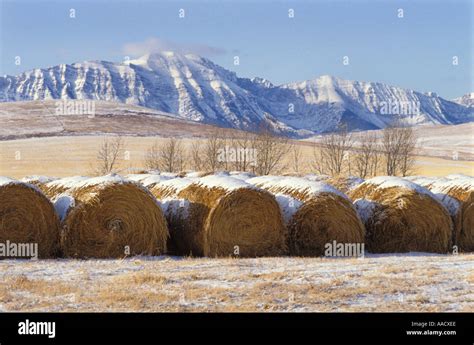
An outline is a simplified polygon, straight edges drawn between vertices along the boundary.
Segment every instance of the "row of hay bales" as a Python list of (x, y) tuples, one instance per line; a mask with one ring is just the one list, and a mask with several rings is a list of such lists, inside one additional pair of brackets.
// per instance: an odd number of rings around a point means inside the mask
[[(454, 243), (465, 251), (473, 251), (473, 179), (469, 177), (456, 177), (433, 180), (418, 178), (404, 179), (393, 177), (379, 177), (364, 181), (357, 179), (330, 179), (313, 175), (306, 178), (287, 176), (269, 176), (255, 177), (251, 174), (234, 172), (211, 175), (207, 173), (189, 173), (180, 178), (173, 174), (137, 174), (124, 177), (113, 175), (96, 178), (76, 177), (53, 180), (41, 177), (27, 178), (22, 182), (5, 178), (0, 179), (0, 242), (34, 242), (39, 244), (40, 257), (68, 257), (91, 258), (123, 257), (129, 255), (158, 255), (166, 253), (209, 257), (234, 255), (244, 257), (292, 255), (303, 256), (322, 256), (326, 243), (365, 243), (368, 252), (379, 253), (421, 251), (443, 253), (450, 252)], [(332, 183), (347, 191), (346, 195), (323, 180)]]

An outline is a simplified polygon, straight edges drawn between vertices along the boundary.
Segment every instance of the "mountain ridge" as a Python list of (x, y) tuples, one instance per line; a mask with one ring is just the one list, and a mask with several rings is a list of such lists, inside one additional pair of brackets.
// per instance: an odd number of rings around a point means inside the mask
[(147, 55), (121, 63), (96, 60), (65, 64), (23, 72), (17, 76), (0, 77), (0, 102), (52, 99), (86, 99), (112, 101), (142, 106), (174, 114), (180, 118), (202, 123), (253, 131), (263, 124), (271, 127), (274, 131), (293, 136), (303, 136), (335, 130), (344, 123), (351, 130), (378, 129), (390, 124), (396, 115), (406, 125), (437, 124), (456, 124), (474, 121), (474, 112), (472, 107), (444, 99), (433, 93), (423, 93), (375, 82), (351, 81), (327, 75), (304, 81), (276, 85), (261, 77), (243, 78), (206, 58), (193, 54), (179, 54), (175, 52), (162, 52)]

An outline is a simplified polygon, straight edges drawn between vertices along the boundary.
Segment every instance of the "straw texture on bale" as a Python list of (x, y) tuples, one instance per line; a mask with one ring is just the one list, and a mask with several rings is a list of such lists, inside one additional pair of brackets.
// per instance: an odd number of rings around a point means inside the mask
[(171, 238), (178, 253), (184, 255), (208, 256), (209, 257), (237, 255), (241, 257), (275, 256), (286, 253), (286, 237), (282, 217), (277, 203), (274, 197), (269, 193), (249, 185), (243, 181), (229, 177), (211, 175), (190, 183), (182, 188), (175, 188), (168, 186), (159, 190), (155, 187), (152, 191), (158, 197), (170, 197), (188, 201), (186, 211), (181, 214), (174, 212), (166, 217), (169, 221)]
[(289, 206), (291, 214), (287, 222), (289, 237), (288, 243), (291, 255), (302, 256), (324, 256), (326, 244), (335, 242), (340, 243), (364, 243), (364, 227), (353, 206), (346, 196), (331, 186), (321, 182), (311, 181), (302, 178), (292, 177), (269, 177), (258, 177), (247, 181), (278, 195), (282, 194), (295, 199), (300, 202), (295, 206), (294, 201), (290, 204), (286, 203), (282, 208), (283, 213)]
[(51, 181), (45, 184), (41, 187), (43, 192), (48, 198), (52, 199), (61, 194), (65, 192), (79, 183), (88, 179), (90, 177), (82, 176), (75, 176), (71, 177), (67, 177)]
[(449, 252), (452, 241), (453, 224), (446, 208), (437, 200), (433, 194), (426, 189), (409, 181), (394, 177), (378, 177), (366, 181), (350, 192), (349, 196), (358, 203), (361, 199), (369, 201), (373, 205), (369, 215), (361, 216), (365, 220), (366, 236), (366, 244), (369, 252), (380, 253), (424, 252), (445, 253)]
[(63, 221), (63, 231), (62, 245), (64, 254), (69, 257), (90, 258), (119, 258), (128, 255), (159, 255), (166, 252), (166, 243), (169, 235), (165, 218), (157, 201), (145, 188), (136, 183), (114, 175), (82, 181), (68, 189), (67, 194), (74, 200), (72, 208), (68, 210)]
[(325, 180), (324, 181), (324, 182), (329, 184), (334, 187), (340, 191), (344, 193), (347, 193), (358, 185), (364, 182), (364, 180), (360, 178), (356, 177), (344, 177), (340, 176), (342, 177), (332, 177)]
[(183, 189), (187, 187), (197, 179), (185, 178), (172, 178), (174, 179), (165, 180), (161, 181), (153, 186), (150, 190), (157, 199), (176, 198), (179, 192)]
[(46, 184), (56, 180), (56, 178), (49, 177), (45, 176), (33, 175), (35, 176), (28, 176), (21, 179), (21, 183), (22, 182), (28, 183), (34, 185), (44, 192), (46, 189)]
[(429, 187), (432, 192), (445, 203), (447, 203), (446, 207), (453, 203), (451, 199), (455, 200), (459, 203), (459, 207), (451, 207), (451, 213), (455, 226), (455, 234), (454, 241), (461, 251), (471, 252), (474, 251), (474, 178), (462, 177), (464, 178), (456, 178), (446, 181), (435, 182)]
[(59, 249), (60, 235), (59, 220), (52, 204), (38, 188), (32, 185), (7, 178), (0, 177), (0, 243), (6, 243), (7, 240), (11, 243), (33, 243), (38, 245), (38, 257), (43, 258), (50, 258), (59, 256)]

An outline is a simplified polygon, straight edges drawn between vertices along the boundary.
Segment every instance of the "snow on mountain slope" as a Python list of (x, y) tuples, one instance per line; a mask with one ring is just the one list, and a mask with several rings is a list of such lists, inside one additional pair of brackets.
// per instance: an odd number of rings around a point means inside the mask
[(460, 104), (467, 107), (474, 107), (474, 92), (473, 92), (466, 94), (453, 100), (453, 102)]
[[(378, 83), (350, 81), (326, 75), (313, 80), (287, 84), (277, 87), (261, 85), (255, 89), (266, 102), (269, 111), (281, 121), (297, 128), (303, 128), (315, 131), (326, 131), (334, 129), (339, 123), (345, 123), (349, 129), (371, 129), (382, 128), (393, 121), (394, 116), (399, 116), (401, 121), (408, 125), (431, 124), (453, 124), (474, 121), (474, 112), (465, 107), (443, 99), (434, 93), (426, 94)], [(288, 103), (293, 105), (293, 112), (288, 111)]]
[[(204, 58), (191, 54), (184, 55), (173, 52), (160, 52), (123, 63), (100, 61), (85, 62), (28, 71), (15, 77), (11, 76), (0, 77), (0, 101), (5, 102), (24, 100), (63, 99), (86, 99), (112, 101), (142, 106), (174, 114), (178, 117), (198, 122), (248, 130), (256, 129), (264, 123), (278, 132), (293, 135), (304, 135), (334, 130), (343, 122), (352, 130), (383, 128), (394, 119), (394, 114), (403, 113), (402, 121), (410, 125), (427, 124), (453, 124), (474, 121), (473, 109), (443, 99), (434, 94), (425, 94), (377, 83), (349, 81), (329, 76), (323, 76), (313, 80), (276, 86), (269, 81), (261, 78), (242, 78)], [(401, 107), (408, 106), (408, 111), (393, 110), (393, 105)]]

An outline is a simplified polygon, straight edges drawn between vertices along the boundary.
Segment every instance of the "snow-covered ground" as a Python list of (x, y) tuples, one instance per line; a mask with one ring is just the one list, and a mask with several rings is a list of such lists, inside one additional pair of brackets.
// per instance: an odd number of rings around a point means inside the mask
[(421, 253), (410, 254), (372, 255), (357, 259), (304, 258), (214, 259), (204, 258), (152, 257), (140, 257), (121, 260), (44, 260), (40, 261), (0, 260), (0, 311), (454, 311), (474, 311), (474, 254), (440, 255)]

